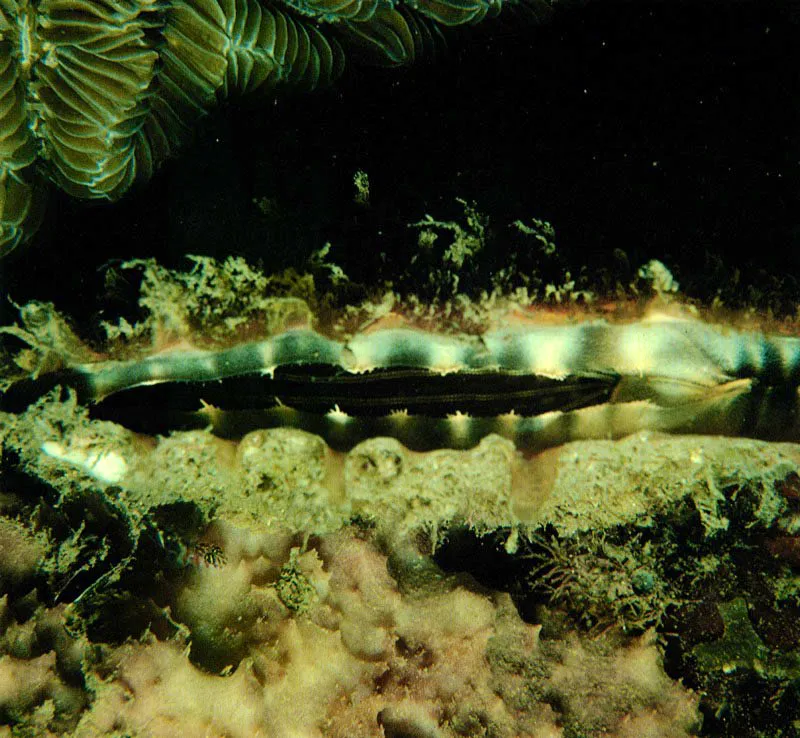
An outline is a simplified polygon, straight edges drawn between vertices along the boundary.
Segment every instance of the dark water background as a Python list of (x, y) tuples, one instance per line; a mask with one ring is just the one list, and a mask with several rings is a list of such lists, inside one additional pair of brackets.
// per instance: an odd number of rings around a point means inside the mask
[[(226, 106), (200, 126), (196, 141), (146, 185), (117, 203), (82, 203), (53, 192), (44, 226), (31, 245), (2, 264), (0, 286), (18, 303), (32, 298), (49, 299), (80, 320), (121, 308), (104, 296), (103, 263), (153, 255), (169, 266), (186, 267), (183, 254), (240, 255), (268, 270), (302, 265), (312, 251), (332, 241), (332, 256), (356, 281), (386, 278), (415, 251), (415, 236), (406, 225), (428, 213), (441, 220), (460, 216), (457, 196), (472, 201), (491, 218), (494, 265), (505, 262), (504, 250), (519, 247), (503, 231), (514, 219), (544, 218), (556, 226), (558, 249), (568, 264), (620, 270), (621, 275), (653, 257), (666, 262), (690, 294), (707, 298), (740, 271), (743, 300), (769, 292), (785, 305), (797, 300), (800, 251), (800, 14), (796, 3), (690, 2), (591, 2), (562, 10), (544, 26), (491, 22), (455, 33), (430, 62), (407, 69), (375, 69), (351, 64), (336, 89)], [(359, 168), (370, 174), (370, 208), (354, 204), (353, 174)], [(4, 300), (0, 318), (8, 323), (14, 312)], [(266, 214), (256, 203), (269, 202)]]

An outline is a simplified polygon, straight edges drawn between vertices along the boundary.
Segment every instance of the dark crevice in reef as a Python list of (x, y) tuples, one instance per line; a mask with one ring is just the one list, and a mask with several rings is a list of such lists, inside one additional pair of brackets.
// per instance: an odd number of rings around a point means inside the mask
[(466, 575), (488, 590), (509, 592), (522, 618), (530, 623), (542, 623), (543, 607), (551, 601), (552, 591), (544, 585), (543, 576), (555, 566), (545, 541), (554, 539), (555, 533), (548, 529), (538, 531), (535, 537), (523, 540), (517, 553), (508, 553), (506, 546), (511, 530), (504, 527), (485, 535), (479, 535), (469, 527), (458, 527), (449, 528), (433, 557), (433, 561), (446, 575)]
[(468, 573), (480, 584), (493, 590), (510, 591), (518, 580), (523, 577), (529, 566), (506, 551), (503, 546), (504, 541), (510, 532), (508, 529), (501, 529), (484, 536), (478, 535), (468, 527), (455, 527), (448, 530), (444, 541), (438, 546), (433, 558), (435, 562), (445, 573)]

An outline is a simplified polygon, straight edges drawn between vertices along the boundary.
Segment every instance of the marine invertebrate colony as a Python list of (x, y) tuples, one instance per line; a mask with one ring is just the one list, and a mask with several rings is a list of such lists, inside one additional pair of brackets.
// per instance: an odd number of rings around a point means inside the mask
[[(386, 0), (357, 0), (341, 3), (282, 0), (268, 3), (262, 0), (97, 0), (1, 0), (0, 5), (0, 256), (11, 251), (35, 231), (48, 179), (75, 197), (117, 199), (135, 182), (147, 180), (157, 166), (186, 140), (195, 122), (220, 101), (234, 95), (272, 92), (284, 87), (307, 90), (332, 83), (342, 72), (346, 55), (356, 55), (381, 64), (396, 65), (409, 63), (433, 42), (439, 27), (473, 23), (498, 12), (502, 3), (492, 0), (390, 2)], [(547, 0), (533, 0), (532, 7), (548, 10)]]

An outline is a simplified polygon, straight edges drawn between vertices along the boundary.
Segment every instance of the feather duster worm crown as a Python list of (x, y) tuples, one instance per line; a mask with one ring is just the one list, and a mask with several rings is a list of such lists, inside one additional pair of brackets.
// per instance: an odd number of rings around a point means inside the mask
[[(117, 199), (135, 182), (148, 179), (156, 167), (187, 138), (194, 123), (220, 101), (232, 95), (274, 91), (286, 86), (306, 90), (332, 83), (343, 71), (346, 50), (378, 64), (397, 65), (411, 63), (434, 39), (440, 27), (474, 23), (500, 10), (499, 0), (339, 0), (77, 0), (0, 0), (0, 256), (13, 250), (37, 228), (47, 179), (76, 197)], [(543, 10), (550, 8), (546, 0), (533, 0)]]

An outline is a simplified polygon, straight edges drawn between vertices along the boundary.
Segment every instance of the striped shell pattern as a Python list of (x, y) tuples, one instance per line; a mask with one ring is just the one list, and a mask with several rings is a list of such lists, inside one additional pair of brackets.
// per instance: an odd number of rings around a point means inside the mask
[(622, 437), (638, 431), (746, 436), (768, 440), (796, 441), (800, 436), (800, 337), (746, 330), (655, 312), (632, 322), (581, 320), (559, 324), (535, 323), (489, 329), (482, 333), (449, 335), (407, 328), (384, 328), (357, 333), (341, 341), (307, 329), (290, 329), (262, 339), (212, 349), (188, 348), (125, 359), (95, 360), (18, 382), (0, 397), (1, 411), (19, 412), (57, 387), (68, 387), (80, 403), (96, 406), (101, 416), (151, 434), (191, 428), (212, 428), (219, 436), (239, 438), (256, 428), (297, 427), (323, 437), (332, 448), (347, 449), (370, 437), (389, 436), (416, 450), (472, 447), (489, 434), (504, 436), (520, 448), (536, 451), (577, 440)]

